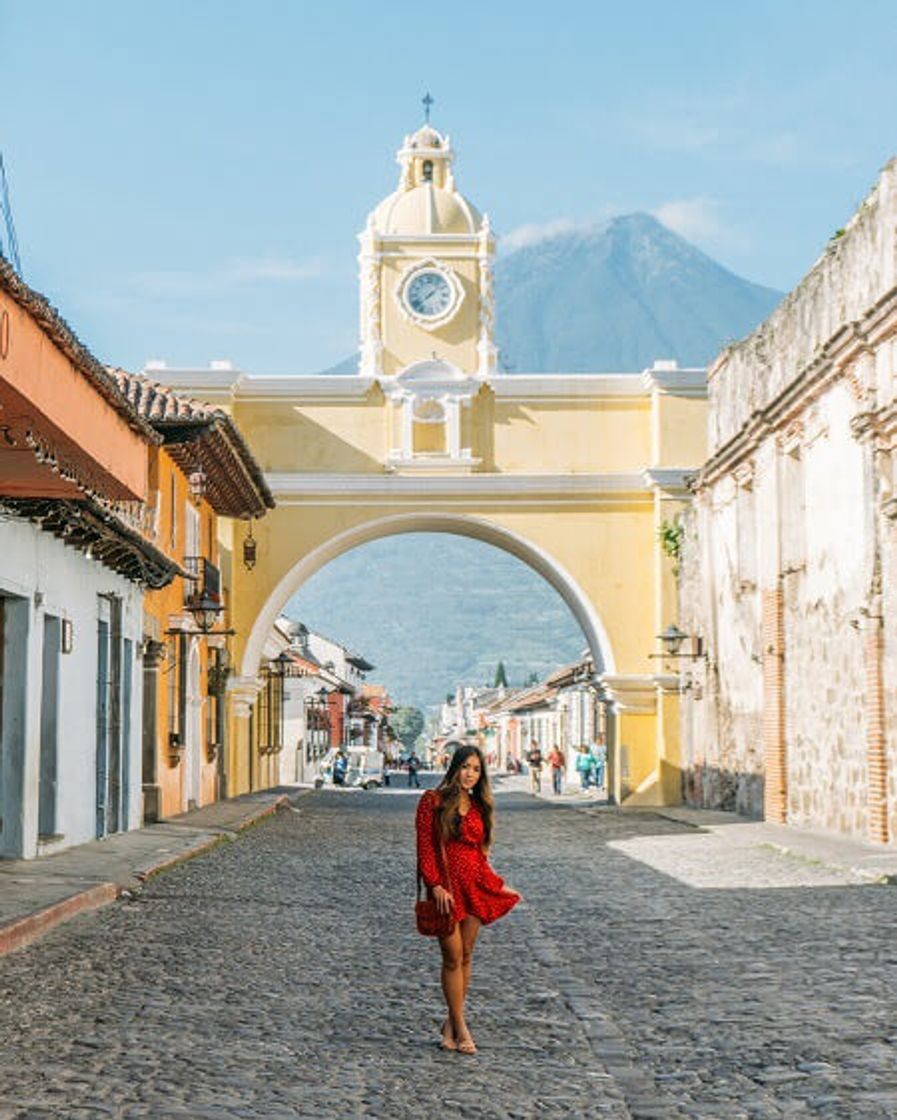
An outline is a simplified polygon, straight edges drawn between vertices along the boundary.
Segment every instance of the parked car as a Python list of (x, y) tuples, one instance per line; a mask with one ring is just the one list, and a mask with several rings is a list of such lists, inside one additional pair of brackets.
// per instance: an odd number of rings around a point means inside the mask
[(345, 748), (348, 759), (345, 775), (342, 782), (334, 783), (334, 764), (340, 751), (332, 747), (320, 760), (314, 783), (315, 788), (321, 788), (326, 784), (337, 784), (370, 790), (384, 785), (384, 754), (378, 750), (359, 747)]
[(384, 784), (384, 756), (382, 752), (375, 749), (361, 748), (349, 748), (349, 764), (346, 779), (346, 785), (359, 787), (369, 790), (377, 788)]

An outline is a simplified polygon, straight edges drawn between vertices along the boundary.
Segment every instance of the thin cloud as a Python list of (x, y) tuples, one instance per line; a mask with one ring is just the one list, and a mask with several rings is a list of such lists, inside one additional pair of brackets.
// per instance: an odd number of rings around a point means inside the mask
[(724, 221), (718, 200), (705, 195), (690, 198), (669, 200), (650, 212), (666, 226), (686, 239), (714, 253), (742, 252), (749, 248), (749, 241), (742, 233)]
[(319, 258), (312, 258), (297, 261), (289, 258), (271, 257), (264, 257), (259, 259), (239, 261), (222, 271), (222, 277), (234, 283), (244, 283), (265, 280), (300, 280), (316, 278), (322, 275), (324, 271), (323, 261)]
[(137, 273), (128, 279), (128, 286), (145, 296), (162, 298), (195, 296), (199, 294), (211, 294), (242, 286), (264, 283), (298, 282), (319, 277), (326, 271), (322, 258), (295, 259), (287, 257), (264, 256), (259, 258), (237, 259), (219, 268), (207, 271), (181, 270), (162, 270)]
[(508, 252), (532, 245), (557, 235), (574, 231), (586, 227), (586, 223), (577, 223), (568, 218), (560, 218), (541, 223), (532, 223), (522, 225), (501, 236), (499, 240), (500, 251)]
[(709, 196), (699, 196), (691, 198), (666, 201), (652, 212), (655, 217), (670, 229), (688, 239), (712, 239), (720, 236), (724, 231), (719, 215), (719, 203)]

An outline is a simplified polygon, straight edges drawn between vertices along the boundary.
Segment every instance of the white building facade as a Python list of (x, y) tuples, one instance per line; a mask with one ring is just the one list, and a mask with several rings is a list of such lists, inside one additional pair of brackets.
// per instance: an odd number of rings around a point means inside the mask
[(28, 858), (142, 824), (141, 749), (141, 694), (142, 588), (25, 520), (0, 514), (0, 623), (2, 654), (2, 822), (0, 854)]

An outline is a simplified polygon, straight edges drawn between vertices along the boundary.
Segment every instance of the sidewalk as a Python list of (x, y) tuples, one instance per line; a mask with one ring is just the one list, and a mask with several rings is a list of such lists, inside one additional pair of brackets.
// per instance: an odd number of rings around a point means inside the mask
[[(728, 841), (744, 847), (768, 847), (789, 856), (835, 870), (848, 872), (860, 879), (872, 882), (897, 884), (897, 845), (876, 845), (844, 837), (750, 819), (731, 812), (698, 809), (682, 806), (623, 809), (611, 808), (594, 789), (584, 792), (567, 784), (562, 796), (553, 795), (543, 772), (541, 799), (562, 806), (588, 812), (615, 811), (636, 814), (645, 813), (654, 814), (707, 833), (725, 834)], [(530, 792), (529, 775), (496, 775), (495, 783), (496, 792)]]
[(81, 912), (102, 906), (118, 898), (123, 892), (139, 890), (147, 878), (171, 866), (194, 857), (227, 840), (288, 804), (291, 796), (282, 787), (218, 802), (156, 824), (71, 848), (33, 860), (0, 860), (0, 955), (30, 943), (46, 931)]

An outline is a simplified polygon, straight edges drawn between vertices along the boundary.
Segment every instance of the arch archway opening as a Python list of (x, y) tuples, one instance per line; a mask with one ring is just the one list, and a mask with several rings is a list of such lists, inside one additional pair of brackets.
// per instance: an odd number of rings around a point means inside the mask
[(285, 606), (310, 578), (332, 561), (359, 546), (389, 537), (415, 533), (437, 533), (469, 538), (497, 548), (521, 561), (554, 589), (569, 609), (581, 629), (585, 644), (591, 653), (596, 673), (614, 672), (614, 656), (606, 631), (596, 608), (570, 574), (543, 549), (513, 532), (488, 520), (467, 515), (410, 513), (375, 518), (337, 534), (299, 559), (274, 588), (256, 619), (243, 652), (240, 675), (251, 680), (258, 675), (264, 646), (273, 625)]

